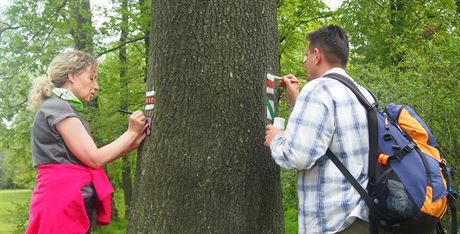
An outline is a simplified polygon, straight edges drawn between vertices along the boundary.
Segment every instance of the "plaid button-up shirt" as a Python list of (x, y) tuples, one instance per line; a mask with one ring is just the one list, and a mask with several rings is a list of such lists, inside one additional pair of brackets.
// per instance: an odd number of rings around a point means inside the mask
[[(368, 209), (361, 197), (333, 163), (324, 155), (329, 147), (333, 152), (365, 189), (368, 181), (368, 155), (369, 151), (368, 132), (368, 124), (366, 111), (352, 92), (345, 86), (336, 80), (323, 78), (318, 78), (307, 83), (298, 96), (284, 133), (276, 136), (270, 144), (271, 154), (278, 165), (285, 168), (298, 170), (298, 185), (299, 207), (298, 213), (299, 233), (335, 233), (344, 229), (354, 222), (356, 217), (368, 221)], [(358, 85), (361, 91), (372, 104), (374, 102), (372, 96), (363, 88)], [(339, 73), (348, 76), (342, 68), (334, 68), (325, 73)]]

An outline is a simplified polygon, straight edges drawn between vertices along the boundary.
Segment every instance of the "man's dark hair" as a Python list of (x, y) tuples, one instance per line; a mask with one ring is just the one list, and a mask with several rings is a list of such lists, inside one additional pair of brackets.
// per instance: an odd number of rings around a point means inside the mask
[(338, 26), (334, 25), (330, 25), (328, 26), (324, 26), (317, 30), (309, 34), (307, 38), (309, 42), (309, 48), (312, 53), (314, 48), (320, 48), (325, 55), (327, 61), (332, 64), (340, 64), (344, 69), (346, 66), (348, 61), (349, 51), (349, 46), (348, 37), (344, 29)]

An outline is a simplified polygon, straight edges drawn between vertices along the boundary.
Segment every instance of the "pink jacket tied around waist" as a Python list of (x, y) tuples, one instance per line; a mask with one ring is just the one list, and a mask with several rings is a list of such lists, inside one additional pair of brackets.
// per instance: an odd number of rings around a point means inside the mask
[(26, 234), (45, 233), (86, 233), (90, 226), (90, 222), (86, 213), (84, 202), (82, 197), (81, 188), (91, 182), (92, 182), (96, 193), (96, 197), (94, 205), (97, 216), (97, 225), (106, 225), (110, 223), (111, 213), (111, 203), (110, 194), (114, 191), (104, 171), (102, 168), (96, 170), (77, 165), (69, 164), (48, 164), (46, 165), (38, 166), (37, 185), (33, 191), (31, 199), (29, 217), (29, 223)]

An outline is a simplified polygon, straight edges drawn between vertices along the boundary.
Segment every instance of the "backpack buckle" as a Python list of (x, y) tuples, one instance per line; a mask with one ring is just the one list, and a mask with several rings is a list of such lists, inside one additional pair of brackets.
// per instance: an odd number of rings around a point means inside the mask
[(457, 199), (458, 195), (458, 194), (459, 193), (455, 192), (451, 191), (453, 192), (448, 192), (448, 197), (450, 198), (447, 198), (455, 201)]
[(384, 119), (385, 129), (387, 129), (388, 131), (389, 127), (389, 121), (388, 116), (385, 112), (383, 113)]
[(395, 153), (390, 157), (392, 157), (396, 158), (398, 161), (402, 160), (402, 158), (408, 154), (411, 150), (415, 148), (415, 144), (413, 143), (411, 143), (407, 145), (406, 146)]
[(411, 143), (407, 145), (401, 150), (405, 151), (405, 153), (409, 153), (411, 150), (415, 148), (415, 144), (413, 143)]
[(442, 165), (447, 166), (447, 160), (445, 158), (441, 158), (440, 162)]

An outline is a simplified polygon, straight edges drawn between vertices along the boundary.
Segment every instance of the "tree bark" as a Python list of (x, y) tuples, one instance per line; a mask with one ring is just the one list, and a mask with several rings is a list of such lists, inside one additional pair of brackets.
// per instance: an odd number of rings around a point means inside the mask
[(152, 2), (152, 15), (154, 19), (151, 26), (147, 89), (156, 91), (157, 100), (153, 118), (152, 134), (145, 141), (137, 162), (136, 177), (127, 233), (283, 233), (283, 228), (279, 169), (270, 158), (267, 149), (263, 146), (266, 111), (264, 104), (264, 81), (266, 72), (278, 73), (276, 1), (254, 0), (250, 1), (236, 0), (209, 1), (191, 0), (157, 0)]

